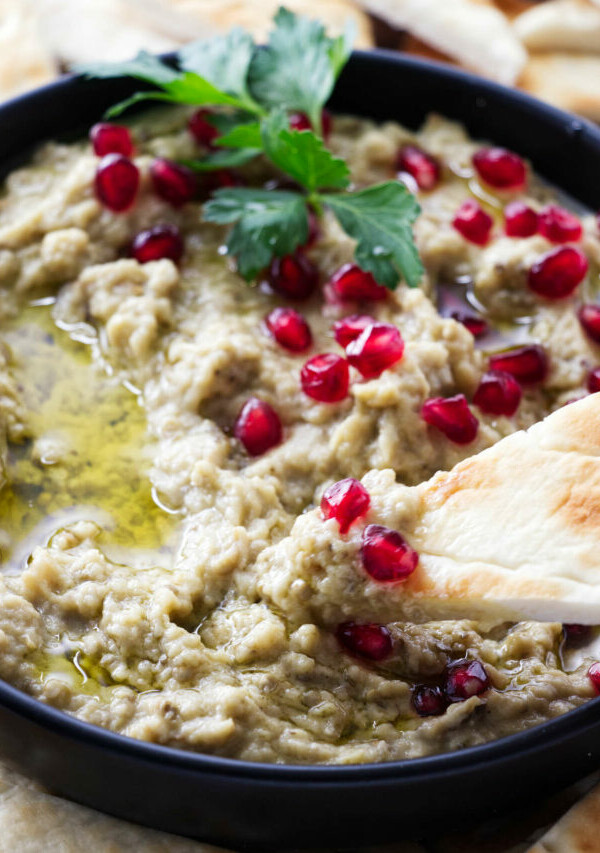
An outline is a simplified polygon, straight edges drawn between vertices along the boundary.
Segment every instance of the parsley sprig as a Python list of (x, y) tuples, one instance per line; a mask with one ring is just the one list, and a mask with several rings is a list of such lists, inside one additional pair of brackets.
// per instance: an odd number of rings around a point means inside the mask
[[(308, 240), (308, 210), (322, 214), (328, 208), (356, 244), (355, 254), (358, 265), (372, 273), (378, 282), (393, 290), (401, 276), (411, 288), (418, 285), (423, 272), (411, 228), (420, 210), (416, 200), (398, 181), (389, 181), (358, 191), (350, 191), (350, 174), (347, 164), (328, 150), (322, 137), (322, 111), (351, 52), (351, 33), (335, 38), (328, 37), (322, 24), (280, 8), (274, 19), (274, 27), (266, 47), (257, 46), (248, 33), (236, 27), (227, 35), (189, 44), (179, 52), (177, 69), (144, 51), (129, 62), (88, 65), (79, 69), (89, 77), (133, 77), (155, 87), (135, 94), (111, 108), (106, 116), (115, 117), (134, 104), (149, 100), (219, 108), (210, 119), (221, 133), (215, 141), (219, 148), (200, 160), (186, 161), (186, 165), (200, 172), (239, 167), (261, 155), (298, 185), (298, 190), (268, 190), (246, 187), (218, 189), (204, 207), (204, 220), (232, 226), (227, 243), (228, 253), (236, 259), (240, 275), (252, 281), (274, 258), (289, 254)], [(289, 127), (289, 112), (305, 112), (314, 130), (294, 130)]]

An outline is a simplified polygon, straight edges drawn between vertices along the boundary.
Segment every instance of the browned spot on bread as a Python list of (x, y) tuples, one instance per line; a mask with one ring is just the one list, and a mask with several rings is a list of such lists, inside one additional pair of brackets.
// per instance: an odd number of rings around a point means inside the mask
[(531, 0), (495, 0), (495, 5), (506, 15), (511, 18), (515, 17), (536, 5), (538, 3)]
[(596, 534), (600, 528), (600, 460), (580, 458), (574, 458), (565, 470), (562, 477), (556, 480), (554, 502), (552, 512), (559, 517), (561, 523), (582, 536)]
[(547, 430), (545, 446), (550, 447), (556, 447), (561, 450), (571, 450), (592, 455), (596, 453), (600, 454), (600, 393), (591, 395), (576, 403), (566, 406), (552, 415), (552, 430)]
[[(546, 600), (560, 599), (564, 593), (563, 581), (549, 578), (534, 578), (521, 575), (514, 571), (482, 563), (479, 570), (463, 574), (461, 570), (463, 564), (458, 561), (456, 575), (445, 578), (443, 584), (433, 579), (428, 575), (426, 566), (422, 562), (403, 585), (404, 591), (416, 596), (429, 597), (445, 597), (459, 601), (468, 601), (472, 599), (533, 599), (542, 598)], [(498, 554), (499, 562), (502, 554)], [(452, 560), (452, 555), (447, 556)]]
[(422, 498), (429, 508), (437, 508), (458, 492), (472, 489), (483, 490), (498, 487), (501, 481), (498, 471), (498, 460), (494, 454), (483, 454), (465, 460), (457, 465), (452, 471), (439, 473), (429, 483), (422, 493)]

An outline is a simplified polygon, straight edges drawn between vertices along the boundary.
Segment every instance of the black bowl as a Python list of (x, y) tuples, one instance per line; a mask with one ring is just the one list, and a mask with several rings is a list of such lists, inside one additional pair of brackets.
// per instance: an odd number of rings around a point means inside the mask
[[(399, 840), (415, 834), (433, 834), (525, 804), (594, 770), (600, 763), (600, 700), (595, 700), (551, 722), (490, 744), (429, 758), (375, 765), (308, 767), (259, 765), (189, 753), (129, 739), (75, 720), (0, 681), (0, 753), (55, 792), (120, 817), (192, 837), (245, 849), (358, 846)], [(332, 109), (380, 119), (393, 119), (416, 127), (431, 109), (464, 122), (473, 135), (512, 148), (531, 159), (537, 171), (585, 204), (600, 208), (600, 131), (588, 123), (512, 91), (457, 70), (383, 52), (353, 55), (331, 102)], [(105, 108), (133, 90), (131, 82), (69, 79), (0, 107), (0, 160), (5, 172), (39, 141), (72, 133), (99, 118)]]

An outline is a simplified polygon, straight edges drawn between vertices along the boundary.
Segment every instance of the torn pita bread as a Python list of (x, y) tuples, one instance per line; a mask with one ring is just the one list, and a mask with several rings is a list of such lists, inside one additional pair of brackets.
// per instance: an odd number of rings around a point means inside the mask
[(537, 97), (558, 107), (581, 115), (591, 120), (600, 122), (600, 55), (556, 53), (554, 54), (541, 54), (531, 57), (520, 79), (521, 87)]
[(272, 17), (281, 5), (298, 14), (321, 20), (331, 34), (336, 35), (343, 32), (348, 21), (353, 22), (356, 28), (355, 47), (360, 48), (372, 47), (374, 43), (372, 26), (369, 19), (352, 0), (287, 0), (283, 2), (279, 0), (164, 0), (170, 3), (173, 9), (184, 13), (191, 18), (206, 21), (220, 32), (226, 32), (234, 26), (245, 28), (259, 41), (265, 41), (272, 26)]
[(514, 21), (515, 32), (528, 49), (535, 52), (550, 51), (571, 51), (585, 53), (600, 53), (600, 7), (595, 6), (587, 0), (551, 0), (525, 12)]
[(480, 0), (360, 0), (360, 5), (397, 28), (408, 31), (432, 47), (456, 60), (461, 64), (485, 76), (506, 84), (513, 84), (523, 69), (527, 58), (526, 53), (505, 16), (490, 3)]
[(414, 488), (396, 483), (393, 470), (371, 470), (362, 480), (372, 499), (366, 522), (397, 530), (419, 554), (418, 567), (401, 583), (380, 583), (371, 579), (360, 563), (363, 524), (352, 525), (347, 536), (340, 536), (337, 521), (324, 522), (319, 509), (299, 516), (289, 536), (260, 554), (256, 567), (261, 593), (284, 610), (327, 626), (349, 618), (361, 622), (419, 621), (468, 618), (492, 625), (507, 621), (529, 620), (600, 625), (600, 393), (562, 408), (528, 430), (518, 432)]
[[(244, 27), (260, 40), (265, 38), (271, 26), (273, 14), (280, 5), (279, 0), (245, 0), (241, 3), (230, 0), (86, 0), (84, 8), (80, 0), (35, 0), (35, 16), (44, 38), (46, 51), (57, 57), (67, 66), (94, 61), (118, 61), (132, 57), (141, 49), (160, 54), (175, 49), (187, 42), (227, 31), (234, 26)], [(329, 0), (325, 5), (313, 0), (291, 0), (286, 5), (302, 14), (320, 18), (332, 32), (342, 32), (348, 19), (355, 22), (358, 34), (357, 45), (363, 47), (373, 46), (371, 26), (368, 17), (347, 0)]]
[(55, 77), (58, 72), (57, 64), (43, 42), (40, 29), (34, 11), (34, 5), (26, 0), (0, 0), (0, 99), (6, 99), (48, 82)]
[(200, 27), (196, 33), (188, 29), (187, 37), (183, 26), (180, 41), (156, 29), (150, 21), (142, 19), (135, 7), (121, 0), (86, 0), (84, 11), (80, 0), (36, 0), (35, 10), (48, 49), (66, 65), (96, 61), (118, 61), (130, 58), (142, 49), (157, 53), (166, 52), (178, 46), (184, 40), (200, 35)]
[(592, 853), (600, 849), (600, 786), (596, 786), (592, 791), (573, 807), (532, 847), (528, 849), (525, 853)]
[(126, 822), (62, 799), (45, 792), (32, 782), (0, 764), (0, 850), (6, 853), (77, 853), (85, 849), (96, 853), (212, 853), (227, 853), (221, 849)]
[(424, 606), (441, 611), (457, 609), (467, 614), (505, 613), (506, 618), (600, 625), (600, 393), (562, 408), (526, 431), (515, 433), (485, 451), (458, 464), (452, 471), (440, 473), (427, 483), (417, 487), (421, 506), (417, 525), (407, 538), (420, 554), (419, 566), (405, 583), (404, 594), (421, 599)]

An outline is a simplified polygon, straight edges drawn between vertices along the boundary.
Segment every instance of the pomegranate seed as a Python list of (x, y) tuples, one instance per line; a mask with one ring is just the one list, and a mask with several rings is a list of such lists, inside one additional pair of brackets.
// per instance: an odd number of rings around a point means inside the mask
[(196, 141), (201, 145), (208, 148), (212, 148), (214, 140), (220, 136), (220, 132), (214, 125), (210, 123), (209, 118), (213, 114), (210, 110), (204, 109), (198, 109), (190, 118), (188, 122), (188, 128)]
[(352, 655), (379, 662), (389, 656), (392, 650), (392, 642), (390, 633), (387, 627), (376, 623), (358, 624), (349, 622), (339, 625), (336, 632), (336, 636), (341, 646)]
[[(313, 130), (312, 125), (308, 117), (305, 113), (298, 112), (292, 114), (289, 119), (289, 125), (291, 129), (300, 131), (307, 130)], [(325, 141), (329, 138), (332, 128), (332, 115), (327, 109), (323, 109), (321, 115), (323, 138)]]
[(490, 687), (490, 681), (486, 671), (481, 663), (476, 660), (463, 659), (453, 662), (447, 666), (444, 691), (449, 702), (459, 702), (483, 693)]
[(305, 318), (298, 312), (291, 308), (278, 307), (269, 313), (265, 320), (266, 326), (278, 344), (293, 352), (301, 352), (309, 348), (312, 343), (312, 336), (310, 328)]
[(412, 689), (411, 702), (414, 709), (418, 715), (424, 717), (441, 715), (446, 709), (448, 703), (441, 688), (436, 686), (420, 685), (415, 685)]
[(531, 290), (544, 297), (550, 299), (564, 298), (571, 295), (587, 274), (589, 264), (585, 254), (575, 247), (568, 246), (554, 249), (545, 254), (529, 269), (528, 284)]
[(174, 207), (179, 207), (192, 200), (195, 196), (198, 188), (195, 174), (188, 168), (166, 159), (155, 159), (151, 166), (151, 173), (154, 189), (159, 196)]
[(419, 147), (411, 145), (406, 145), (400, 149), (397, 158), (397, 167), (398, 171), (409, 173), (415, 180), (419, 188), (425, 191), (429, 191), (435, 188), (440, 181), (441, 173), (440, 166), (437, 160), (431, 155)]
[(95, 194), (99, 201), (106, 207), (115, 212), (122, 212), (131, 207), (136, 197), (139, 185), (139, 171), (136, 165), (129, 159), (123, 155), (115, 153), (104, 155), (98, 166), (95, 177)]
[(489, 185), (497, 189), (506, 190), (512, 190), (523, 187), (526, 181), (526, 169), (524, 161), (516, 154), (503, 148), (493, 147), (480, 149), (473, 157), (473, 164), (480, 178)]
[(537, 233), (539, 225), (539, 218), (537, 212), (527, 205), (520, 201), (513, 201), (504, 208), (505, 231), (508, 236), (525, 238), (532, 236)]
[(515, 413), (519, 405), (522, 394), (521, 387), (515, 378), (509, 373), (501, 371), (490, 371), (483, 376), (473, 398), (473, 402), (484, 412), (489, 414), (511, 416)]
[(370, 497), (368, 492), (360, 482), (352, 478), (347, 478), (331, 485), (323, 494), (320, 506), (324, 520), (334, 518), (338, 521), (340, 533), (345, 534), (355, 520), (365, 515), (370, 505)]
[(475, 338), (481, 337), (487, 333), (489, 329), (488, 323), (482, 318), (475, 315), (460, 311), (454, 311), (451, 315), (452, 318), (464, 325)]
[(330, 280), (329, 284), (337, 297), (343, 301), (353, 301), (366, 300), (379, 301), (387, 298), (388, 292), (384, 286), (378, 284), (372, 274), (353, 264), (346, 264), (336, 271)]
[(590, 626), (578, 624), (563, 624), (563, 631), (568, 642), (575, 643), (579, 643), (587, 639), (590, 633)]
[(521, 384), (535, 384), (544, 380), (548, 372), (548, 358), (543, 348), (538, 345), (529, 345), (511, 349), (491, 356), (489, 360), (490, 369), (494, 371), (508, 372)]
[(440, 431), (449, 439), (458, 444), (467, 444), (474, 440), (477, 434), (479, 423), (477, 419), (472, 413), (463, 394), (459, 394), (449, 398), (436, 397), (428, 400), (423, 404), (421, 415), (426, 422)]
[(139, 263), (145, 263), (166, 258), (170, 259), (177, 264), (182, 257), (184, 246), (182, 238), (178, 228), (170, 224), (162, 224), (143, 231), (137, 234), (132, 245), (132, 254)]
[(588, 672), (588, 676), (594, 687), (597, 693), (600, 694), (600, 662), (596, 662), (590, 666)]
[(95, 154), (102, 157), (110, 153), (116, 153), (121, 154), (126, 157), (130, 157), (133, 153), (133, 143), (129, 129), (124, 126), (101, 122), (94, 125), (91, 129), (89, 135)]
[(240, 186), (245, 183), (238, 174), (231, 170), (225, 169), (221, 169), (209, 173), (205, 173), (202, 177), (202, 188), (204, 192), (209, 195), (219, 189)]
[(304, 244), (304, 248), (310, 248), (321, 238), (321, 230), (318, 218), (312, 210), (309, 210), (308, 215), (308, 225), (309, 223), (308, 237), (306, 243)]
[(318, 283), (318, 271), (315, 265), (300, 251), (280, 258), (275, 258), (271, 264), (267, 276), (271, 288), (277, 293), (288, 298), (298, 300), (305, 300), (311, 296)]
[(471, 199), (464, 202), (459, 208), (456, 213), (452, 223), (455, 229), (467, 240), (477, 245), (485, 246), (489, 241), (493, 224), (492, 217), (484, 211), (478, 203)]
[(415, 571), (419, 560), (418, 554), (397, 531), (379, 525), (371, 524), (363, 530), (361, 553), (362, 564), (367, 573), (376, 580), (382, 582), (394, 582), (403, 581)]
[(356, 314), (347, 317), (335, 322), (333, 326), (334, 337), (339, 345), (346, 348), (348, 344), (360, 336), (360, 335), (367, 327), (375, 322), (373, 317), (366, 315), (360, 315)]
[(597, 367), (589, 372), (587, 380), (587, 388), (590, 393), (595, 393), (600, 391), (600, 367)]
[(251, 397), (243, 406), (234, 424), (233, 434), (244, 446), (247, 452), (252, 456), (261, 455), (282, 442), (282, 426), (279, 416), (269, 404), (255, 397)]
[(330, 353), (325, 353), (314, 356), (306, 362), (301, 371), (301, 383), (302, 389), (306, 395), (320, 402), (332, 403), (339, 402), (348, 395), (349, 381), (349, 371), (348, 362), (340, 356)]
[(346, 353), (349, 363), (358, 370), (364, 378), (369, 379), (376, 378), (384, 371), (400, 361), (404, 352), (404, 342), (399, 331), (394, 325), (382, 323), (372, 323), (366, 327), (360, 335), (347, 346)]
[(555, 243), (577, 242), (581, 239), (583, 232), (582, 226), (578, 218), (565, 209), (555, 205), (548, 205), (539, 213), (539, 233), (548, 240)]
[(588, 337), (595, 343), (600, 343), (600, 305), (590, 304), (583, 304), (579, 310), (578, 317), (581, 325)]

